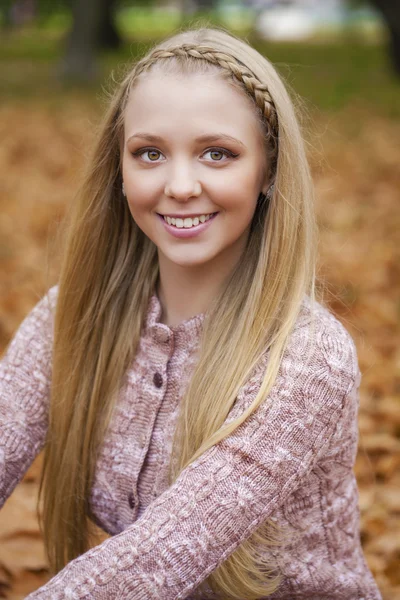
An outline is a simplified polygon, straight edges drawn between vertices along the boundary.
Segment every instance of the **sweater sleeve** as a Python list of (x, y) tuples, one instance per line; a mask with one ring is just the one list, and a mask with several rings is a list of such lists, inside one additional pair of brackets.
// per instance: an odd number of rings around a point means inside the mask
[[(139, 520), (123, 531), (73, 560), (44, 586), (27, 597), (31, 600), (91, 599), (102, 600), (113, 598), (121, 600), (176, 600), (188, 597), (202, 581), (237, 549), (301, 484), (325, 452), (346, 404), (355, 400), (354, 387), (358, 385), (359, 371), (354, 343), (344, 327), (332, 316), (325, 317), (316, 323), (316, 340), (309, 361), (305, 360), (308, 348), (309, 333), (306, 328), (295, 329), (282, 360), (277, 379), (269, 395), (252, 415), (230, 435), (209, 449), (183, 471), (174, 483), (149, 506)], [(254, 398), (261, 383), (259, 370), (247, 386), (242, 399), (246, 405)]]
[(0, 363), (0, 507), (3, 505), (23, 476), (43, 446), (47, 428), (47, 411), (51, 365), (52, 327), (52, 304), (57, 290), (53, 287), (34, 308), (21, 324)]

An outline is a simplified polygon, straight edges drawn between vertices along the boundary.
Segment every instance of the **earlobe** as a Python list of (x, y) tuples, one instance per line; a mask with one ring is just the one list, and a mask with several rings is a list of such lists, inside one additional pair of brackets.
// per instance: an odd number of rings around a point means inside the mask
[(266, 177), (263, 183), (262, 192), (263, 194), (267, 196), (272, 185), (273, 186), (274, 186), (275, 180), (275, 176), (271, 176), (269, 173), (268, 177)]
[(268, 189), (266, 194), (266, 198), (269, 200), (271, 200), (272, 197), (274, 192), (275, 186), (273, 182)]
[(270, 180), (262, 189), (262, 193), (267, 199), (271, 199), (275, 188), (274, 180)]

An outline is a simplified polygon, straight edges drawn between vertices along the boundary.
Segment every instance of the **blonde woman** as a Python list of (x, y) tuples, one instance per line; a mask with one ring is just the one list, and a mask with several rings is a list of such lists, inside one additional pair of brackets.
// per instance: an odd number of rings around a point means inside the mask
[[(302, 139), (288, 93), (272, 65), (249, 45), (221, 30), (203, 28), (182, 32), (158, 45), (130, 69), (111, 100), (74, 209), (60, 279), (21, 325), (1, 365), (0, 499), (3, 504), (40, 449), (46, 449), (40, 494), (43, 501), (43, 533), (53, 578), (29, 599), (168, 600), (188, 598), (317, 600), (379, 600), (381, 596), (364, 559), (359, 536), (358, 494), (353, 468), (357, 445), (357, 412), (360, 375), (354, 342), (339, 321), (315, 298), (316, 232), (311, 181)], [(90, 549), (93, 522), (112, 536)]]

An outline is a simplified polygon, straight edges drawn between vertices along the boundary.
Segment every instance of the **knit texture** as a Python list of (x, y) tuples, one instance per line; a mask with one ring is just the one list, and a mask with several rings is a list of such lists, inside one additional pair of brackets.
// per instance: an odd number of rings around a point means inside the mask
[[(267, 519), (273, 519), (288, 533), (284, 546), (264, 551), (283, 576), (281, 587), (269, 598), (276, 600), (381, 600), (381, 596), (364, 559), (359, 536), (358, 492), (353, 469), (357, 448), (357, 420), (360, 374), (354, 342), (342, 324), (325, 308), (305, 297), (273, 388), (261, 405), (234, 433), (208, 450), (181, 473), (173, 486), (168, 486), (167, 473), (180, 400), (194, 369), (204, 315), (198, 315), (173, 328), (159, 322), (162, 308), (156, 295), (151, 297), (138, 352), (127, 374), (99, 457), (90, 499), (90, 516), (112, 537), (71, 562), (46, 585), (29, 595), (28, 599), (171, 600), (197, 597), (195, 588)], [(56, 286), (44, 297), (22, 323), (0, 365), (0, 508), (43, 447), (47, 428), (54, 309), (57, 295)], [(235, 419), (256, 397), (268, 359), (267, 351), (238, 395), (227, 421)], [(304, 359), (309, 349), (311, 309), (315, 315), (316, 342), (308, 364)]]

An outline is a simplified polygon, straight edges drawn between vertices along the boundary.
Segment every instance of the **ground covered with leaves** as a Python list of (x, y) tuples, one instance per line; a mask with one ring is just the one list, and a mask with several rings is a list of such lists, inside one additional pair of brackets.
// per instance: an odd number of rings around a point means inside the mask
[[(331, 110), (322, 104), (312, 104), (309, 111), (308, 146), (317, 191), (316, 206), (320, 228), (319, 278), (325, 285), (325, 302), (351, 333), (356, 343), (362, 375), (359, 420), (359, 449), (355, 469), (360, 491), (361, 533), (365, 555), (385, 600), (400, 600), (400, 248), (398, 232), (400, 228), (400, 121), (397, 114), (368, 102), (368, 98), (352, 98)], [(97, 93), (46, 87), (43, 78), (40, 94), (5, 96), (0, 105), (0, 311), (0, 352), (4, 349), (23, 318), (49, 287), (56, 282), (59, 267), (61, 222), (78, 186), (81, 171), (102, 107)], [(47, 568), (36, 513), (37, 490), (42, 458), (40, 454), (0, 513), (0, 597), (18, 600), (47, 581)], [(400, 91), (393, 84), (393, 94)]]

